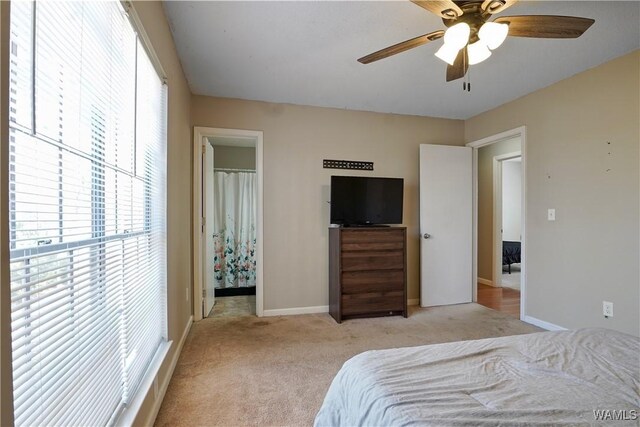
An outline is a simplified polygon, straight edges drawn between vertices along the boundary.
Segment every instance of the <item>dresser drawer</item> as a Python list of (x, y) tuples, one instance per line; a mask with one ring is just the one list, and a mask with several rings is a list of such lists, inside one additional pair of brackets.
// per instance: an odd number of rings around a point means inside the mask
[(403, 250), (404, 246), (403, 242), (364, 242), (344, 243), (343, 241), (342, 248), (343, 251), (368, 251), (391, 250)]
[(346, 316), (370, 313), (374, 313), (395, 312), (404, 310), (404, 291), (395, 291), (391, 292), (356, 294), (342, 294), (342, 314)]
[(360, 271), (373, 270), (404, 269), (404, 251), (368, 251), (366, 252), (342, 252), (341, 257), (342, 271)]
[(342, 292), (346, 294), (398, 291), (404, 291), (404, 271), (400, 270), (388, 270), (386, 271), (354, 271), (342, 273)]
[(377, 243), (392, 242), (404, 244), (404, 229), (391, 229), (381, 228), (373, 230), (369, 229), (364, 230), (352, 229), (343, 229), (341, 238), (342, 244), (361, 243)]

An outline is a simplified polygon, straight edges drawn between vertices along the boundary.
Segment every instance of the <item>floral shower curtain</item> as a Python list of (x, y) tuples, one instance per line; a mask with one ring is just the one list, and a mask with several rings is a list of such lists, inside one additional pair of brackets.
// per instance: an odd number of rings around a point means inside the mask
[(256, 232), (256, 174), (247, 172), (214, 172), (214, 198), (215, 202), (214, 223), (214, 279), (216, 288), (243, 287), (251, 287), (256, 285), (256, 261), (255, 254)]

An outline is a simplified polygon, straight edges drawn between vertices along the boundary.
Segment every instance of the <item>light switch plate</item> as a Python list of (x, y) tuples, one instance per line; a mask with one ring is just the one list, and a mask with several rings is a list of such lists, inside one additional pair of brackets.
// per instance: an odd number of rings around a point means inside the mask
[(555, 221), (555, 209), (548, 209), (548, 221)]

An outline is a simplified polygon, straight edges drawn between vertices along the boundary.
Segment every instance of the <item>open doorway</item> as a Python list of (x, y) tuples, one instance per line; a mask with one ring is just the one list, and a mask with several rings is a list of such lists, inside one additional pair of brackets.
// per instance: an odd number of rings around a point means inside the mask
[(496, 180), (494, 199), (495, 203), (494, 211), (495, 221), (500, 227), (495, 229), (502, 234), (496, 239), (498, 243), (497, 252), (494, 258), (497, 263), (495, 270), (500, 270), (496, 277), (496, 285), (520, 291), (521, 267), (522, 258), (521, 253), (522, 228), (521, 215), (522, 193), (521, 189), (522, 173), (522, 166), (520, 152), (518, 152), (516, 157), (508, 157), (497, 161), (496, 169), (497, 173), (493, 180)]
[(474, 149), (475, 189), (475, 259), (474, 276), (476, 280), (473, 299), (480, 304), (518, 318), (524, 318), (524, 236), (524, 207), (525, 201), (524, 188), (524, 128), (518, 128), (501, 134), (468, 144)]
[(249, 315), (262, 315), (262, 138), (262, 132), (196, 127), (194, 133), (194, 320), (210, 317), (223, 317)]
[(213, 282), (204, 287), (214, 289), (215, 304), (210, 308), (205, 306), (203, 314), (209, 317), (228, 317), (248, 315), (255, 315), (256, 275), (257, 258), (256, 253), (257, 188), (256, 169), (256, 141), (252, 138), (233, 138), (216, 136), (206, 138), (213, 149), (213, 168), (212, 187), (205, 185), (206, 199), (211, 198), (212, 203), (205, 204), (205, 217), (211, 219), (211, 239), (212, 253), (207, 255), (206, 263), (213, 263), (213, 274), (204, 278)]

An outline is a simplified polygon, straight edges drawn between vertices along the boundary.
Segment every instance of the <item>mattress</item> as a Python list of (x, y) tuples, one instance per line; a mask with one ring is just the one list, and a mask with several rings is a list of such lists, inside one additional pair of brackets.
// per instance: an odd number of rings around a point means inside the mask
[(336, 375), (315, 420), (315, 426), (450, 426), (585, 425), (638, 425), (640, 413), (640, 338), (605, 329), (583, 329), (575, 331), (550, 332), (386, 350), (367, 351), (348, 360)]
[(502, 265), (508, 265), (521, 262), (521, 242), (511, 241), (502, 241), (503, 254), (503, 258)]

